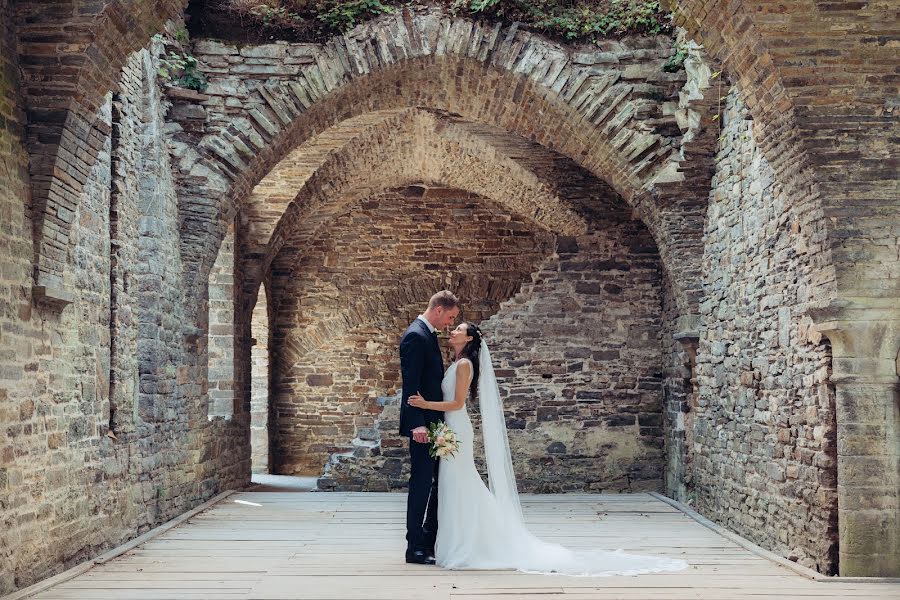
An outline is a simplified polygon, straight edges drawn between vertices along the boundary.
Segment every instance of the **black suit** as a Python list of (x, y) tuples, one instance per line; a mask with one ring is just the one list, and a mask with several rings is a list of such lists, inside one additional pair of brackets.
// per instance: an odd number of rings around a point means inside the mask
[(407, 512), (407, 533), (408, 551), (428, 550), (433, 547), (437, 531), (437, 498), (439, 461), (428, 454), (429, 444), (418, 443), (412, 440), (412, 430), (422, 426), (426, 427), (443, 419), (443, 412), (421, 409), (408, 405), (408, 398), (418, 392), (426, 401), (443, 402), (441, 383), (444, 373), (443, 361), (436, 335), (432, 333), (424, 322), (417, 318), (408, 328), (401, 339), (400, 350), (402, 382), (403, 380), (400, 413), (400, 434), (410, 438), (410, 454), (411, 468)]

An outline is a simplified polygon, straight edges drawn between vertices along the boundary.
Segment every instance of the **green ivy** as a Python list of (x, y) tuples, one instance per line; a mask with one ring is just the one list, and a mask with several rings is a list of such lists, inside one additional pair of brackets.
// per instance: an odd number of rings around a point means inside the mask
[(662, 70), (669, 73), (674, 73), (679, 71), (684, 68), (684, 64), (688, 56), (688, 51), (687, 46), (676, 42), (675, 47), (675, 52), (663, 65)]
[(470, 0), (468, 4), (468, 8), (474, 12), (481, 12), (494, 7), (498, 4), (500, 0)]
[(202, 92), (207, 88), (208, 82), (204, 74), (200, 71), (197, 59), (187, 54), (169, 51), (166, 55), (160, 57), (158, 72), (160, 77), (171, 82), (175, 86)]
[(317, 18), (332, 28), (344, 32), (349, 31), (359, 23), (382, 14), (394, 12), (394, 8), (383, 4), (378, 0), (358, 0), (351, 2), (338, 4)]
[[(660, 5), (659, 0), (437, 0), (453, 13), (508, 22), (520, 22), (523, 26), (566, 41), (598, 41), (605, 38), (630, 34), (656, 35), (671, 32), (672, 27), (669, 15)], [(425, 0), (223, 0), (224, 10), (243, 19), (252, 19), (277, 35), (279, 30), (303, 38), (321, 39), (335, 33), (346, 32), (361, 23), (383, 14), (392, 12), (401, 6), (425, 6), (433, 3)]]
[(264, 26), (278, 26), (285, 23), (302, 20), (304, 18), (299, 14), (291, 11), (284, 7), (272, 7), (265, 5), (259, 5), (250, 9), (250, 14), (259, 18)]
[(174, 39), (179, 43), (183, 45), (189, 43), (189, 33), (185, 27), (181, 26), (175, 31), (174, 35)]
[(627, 2), (619, 0), (613, 0), (607, 3), (588, 3), (572, 6), (562, 6), (549, 2), (519, 2), (523, 10), (531, 19), (523, 21), (539, 30), (562, 37), (567, 40), (582, 40), (597, 41), (606, 37), (635, 33), (654, 35), (670, 31), (668, 20), (664, 18), (657, 0), (644, 1), (632, 0)]

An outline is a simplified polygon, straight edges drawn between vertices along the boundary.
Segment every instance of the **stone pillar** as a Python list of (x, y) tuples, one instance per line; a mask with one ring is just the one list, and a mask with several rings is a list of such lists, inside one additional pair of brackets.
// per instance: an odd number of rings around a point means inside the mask
[(827, 305), (810, 310), (816, 331), (830, 338), (833, 355), (833, 382), (835, 386), (838, 439), (838, 489), (839, 571), (841, 576), (900, 576), (900, 411), (900, 381), (898, 375), (898, 350), (900, 346), (900, 306), (895, 299), (836, 300)]
[[(235, 231), (232, 225), (219, 249), (218, 256), (209, 276), (208, 293), (209, 318), (208, 347), (209, 418), (220, 417), (230, 419), (235, 413), (236, 396), (235, 375), (235, 292), (234, 288), (235, 262)], [(242, 405), (238, 403), (238, 412), (242, 412)]]
[(681, 315), (677, 321), (677, 331), (673, 336), (683, 349), (684, 363), (681, 370), (684, 376), (683, 387), (685, 395), (674, 423), (671, 424), (682, 437), (681, 457), (677, 457), (681, 464), (679, 470), (680, 479), (675, 489), (671, 490), (679, 501), (689, 502), (693, 483), (692, 471), (694, 436), (694, 419), (698, 402), (697, 361), (697, 354), (699, 346), (699, 315)]

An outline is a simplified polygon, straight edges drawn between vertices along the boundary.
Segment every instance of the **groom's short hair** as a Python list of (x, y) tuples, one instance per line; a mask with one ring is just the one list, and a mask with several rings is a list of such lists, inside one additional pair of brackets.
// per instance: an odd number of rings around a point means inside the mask
[(447, 290), (439, 291), (431, 297), (428, 307), (430, 309), (441, 307), (448, 310), (459, 306), (459, 299), (451, 292)]

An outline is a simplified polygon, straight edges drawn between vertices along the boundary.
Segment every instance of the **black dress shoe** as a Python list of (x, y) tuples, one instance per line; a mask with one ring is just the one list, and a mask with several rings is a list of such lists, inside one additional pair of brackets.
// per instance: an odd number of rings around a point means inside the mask
[(435, 565), (435, 559), (425, 551), (419, 550), (420, 551), (406, 552), (406, 562), (416, 564), (431, 565)]

